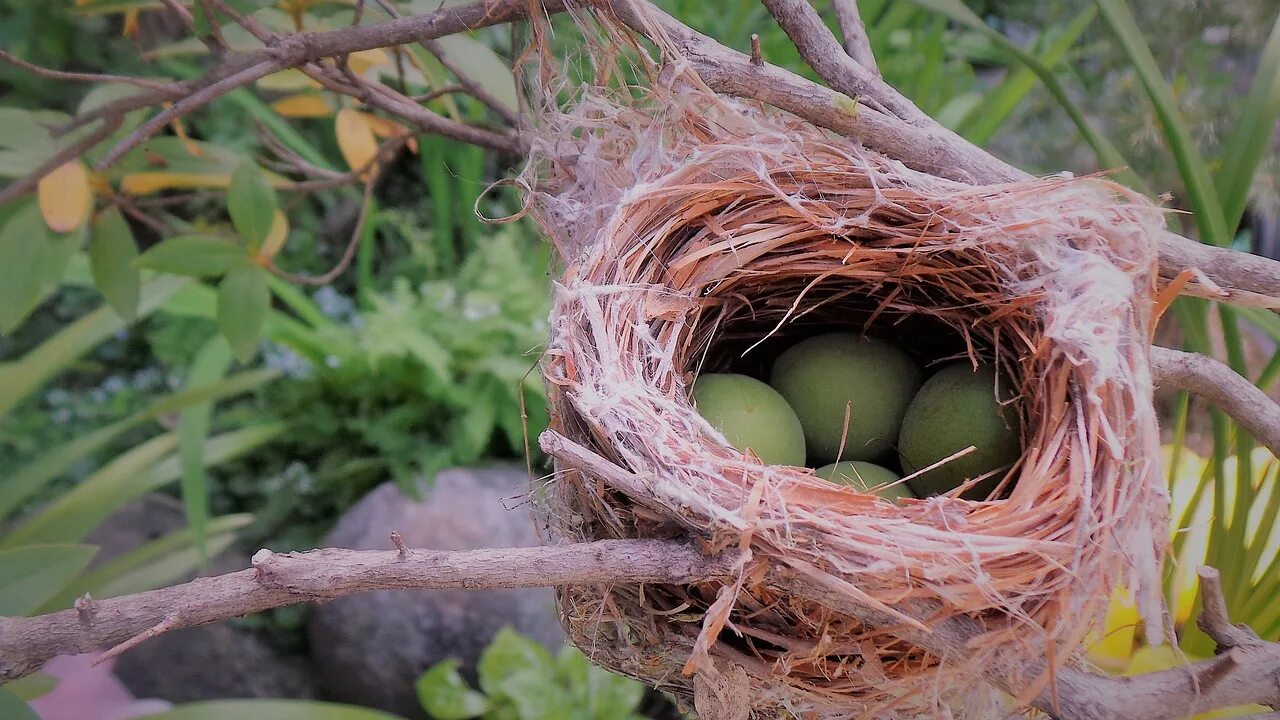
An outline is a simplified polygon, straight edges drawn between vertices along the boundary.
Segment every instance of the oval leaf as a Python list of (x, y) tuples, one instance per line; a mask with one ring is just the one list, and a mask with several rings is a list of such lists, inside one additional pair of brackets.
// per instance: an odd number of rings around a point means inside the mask
[(136, 316), (140, 294), (140, 272), (135, 264), (138, 254), (130, 229), (117, 208), (111, 208), (98, 216), (92, 224), (89, 247), (90, 265), (94, 283), (111, 307), (127, 322), (132, 322)]
[(435, 720), (465, 720), (483, 715), (490, 707), (486, 697), (470, 688), (458, 672), (459, 662), (455, 660), (446, 660), (438, 663), (427, 670), (417, 681), (415, 687), (420, 704)]
[(61, 165), (38, 182), (37, 191), (38, 200), (42, 215), (48, 227), (55, 232), (66, 233), (79, 227), (87, 220), (92, 207), (92, 193), (88, 171), (82, 162), (75, 160)]
[(245, 248), (226, 240), (209, 236), (190, 235), (174, 237), (163, 241), (142, 254), (135, 263), (139, 266), (161, 272), (200, 277), (220, 275), (228, 271), (231, 267), (249, 258)]
[(9, 720), (40, 720), (39, 716), (28, 705), (24, 700), (8, 690), (7, 687), (0, 687), (0, 716)]
[(512, 110), (517, 110), (519, 102), (513, 73), (509, 65), (491, 49), (481, 42), (468, 36), (454, 34), (436, 40), (445, 55), (465, 73), (498, 100)]
[(232, 267), (220, 283), (218, 291), (218, 322), (236, 357), (242, 362), (247, 362), (255, 353), (270, 305), (267, 271), (260, 266), (246, 262)]
[(30, 545), (0, 552), (0, 616), (23, 616), (38, 608), (85, 569), (97, 551), (95, 546), (74, 544), (52, 545)]
[(69, 261), (79, 247), (83, 232), (55, 234), (48, 229), (37, 204), (27, 201), (11, 214), (0, 229), (0, 333), (6, 333), (16, 328), (37, 305), (56, 288)]
[(335, 125), (336, 138), (341, 152), (351, 170), (368, 172), (371, 168), (368, 167), (377, 154), (378, 144), (371, 125), (365, 115), (349, 108), (344, 108), (337, 113)]
[(240, 163), (232, 175), (228, 195), (228, 209), (233, 225), (251, 248), (259, 247), (270, 231), (277, 206), (277, 201), (274, 190), (269, 183), (267, 177), (255, 163), (247, 159)]

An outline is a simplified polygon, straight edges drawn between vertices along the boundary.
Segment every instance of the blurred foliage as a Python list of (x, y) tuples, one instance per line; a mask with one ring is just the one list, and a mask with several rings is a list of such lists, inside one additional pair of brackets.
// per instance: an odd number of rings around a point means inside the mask
[(479, 659), (476, 667), (480, 691), (470, 688), (459, 673), (457, 661), (444, 661), (428, 669), (417, 681), (417, 690), (422, 706), (436, 720), (466, 720), (473, 718), (496, 720), (515, 718), (522, 720), (640, 720), (637, 711), (647, 689), (641, 683), (613, 674), (593, 664), (578, 649), (565, 645), (555, 657), (542, 645), (509, 629), (503, 629), (498, 633)]

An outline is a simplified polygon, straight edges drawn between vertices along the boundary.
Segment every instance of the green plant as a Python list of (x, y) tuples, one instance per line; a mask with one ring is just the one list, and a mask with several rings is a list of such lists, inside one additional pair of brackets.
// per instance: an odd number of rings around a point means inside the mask
[(437, 720), (464, 720), (477, 717), (489, 720), (638, 720), (637, 710), (646, 687), (635, 681), (615, 675), (594, 665), (577, 649), (566, 645), (554, 657), (541, 645), (509, 629), (500, 630), (480, 659), (476, 668), (480, 691), (471, 689), (459, 673), (457, 662), (447, 660), (430, 667), (417, 681), (418, 695), (423, 707)]

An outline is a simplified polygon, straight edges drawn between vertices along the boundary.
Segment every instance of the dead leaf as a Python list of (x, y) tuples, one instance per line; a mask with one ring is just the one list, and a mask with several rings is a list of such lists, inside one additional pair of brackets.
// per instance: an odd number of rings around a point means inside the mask
[(367, 177), (371, 172), (370, 163), (377, 156), (378, 144), (368, 115), (345, 107), (337, 113), (335, 127), (337, 141), (341, 152), (349, 167), (354, 171), (363, 171), (362, 176)]
[(284, 117), (303, 118), (313, 118), (326, 117), (334, 114), (334, 109), (322, 95), (315, 93), (301, 93), (276, 100), (271, 105), (272, 109)]

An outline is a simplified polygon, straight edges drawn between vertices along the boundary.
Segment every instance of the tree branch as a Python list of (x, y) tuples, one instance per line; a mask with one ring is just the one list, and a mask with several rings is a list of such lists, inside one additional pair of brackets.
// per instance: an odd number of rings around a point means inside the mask
[(1151, 364), (1154, 382), (1158, 385), (1189, 391), (1214, 404), (1238, 422), (1274, 454), (1280, 457), (1280, 407), (1258, 387), (1226, 365), (1208, 356), (1153, 346), (1151, 353)]
[(197, 579), (182, 585), (99, 601), (79, 601), (75, 609), (29, 618), (0, 618), (0, 682), (24, 677), (57, 655), (82, 653), (126, 642), (139, 635), (189, 627), (294, 604), (328, 599), (370, 590), (461, 588), (465, 589), (607, 584), (628, 582), (685, 583), (728, 576), (730, 565), (704, 556), (687, 543), (675, 541), (629, 540), (571, 545), (447, 552), (417, 549), (405, 552), (323, 549), (300, 553), (277, 554), (265, 549), (254, 555), (251, 569), (218, 576)]
[(832, 0), (838, 24), (844, 39), (843, 46), (849, 56), (879, 79), (880, 74), (863, 21), (862, 21), (856, 0)]

